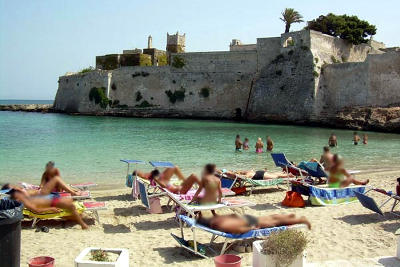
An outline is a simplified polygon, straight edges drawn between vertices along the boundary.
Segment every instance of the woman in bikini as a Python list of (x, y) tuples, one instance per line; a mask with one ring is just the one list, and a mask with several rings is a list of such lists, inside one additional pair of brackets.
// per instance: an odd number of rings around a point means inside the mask
[(54, 162), (51, 161), (46, 164), (46, 168), (44, 173), (43, 173), (39, 189), (39, 194), (42, 195), (46, 195), (51, 193), (52, 192), (62, 192), (64, 191), (69, 193), (74, 196), (81, 195), (81, 192), (72, 188), (69, 186), (61, 179), (59, 170), (58, 169), (54, 167)]
[(333, 164), (330, 169), (330, 174), (328, 179), (328, 183), (330, 188), (341, 188), (349, 186), (350, 184), (361, 185), (365, 185), (369, 183), (369, 179), (368, 179), (364, 181), (360, 181), (355, 179), (345, 170), (344, 166), (344, 162), (342, 158), (342, 157), (337, 154), (336, 153), (333, 157)]
[[(195, 183), (200, 184), (200, 179), (196, 175), (192, 174), (185, 179), (185, 178), (180, 169), (176, 166), (170, 168), (166, 168), (162, 173), (156, 169), (149, 173), (146, 173), (135, 170), (132, 175), (134, 176), (136, 175), (141, 178), (149, 180), (151, 183), (155, 183), (159, 185), (163, 188), (167, 188), (170, 192), (178, 194), (183, 194), (187, 193)], [(170, 181), (173, 175), (175, 175), (183, 182), (179, 185), (173, 185)]]
[(305, 216), (300, 217), (296, 217), (295, 214), (279, 214), (257, 217), (250, 215), (242, 215), (233, 214), (227, 215), (215, 216), (207, 219), (202, 217), (197, 219), (197, 223), (210, 228), (223, 232), (235, 234), (242, 234), (252, 230), (266, 228), (298, 224), (306, 224), (309, 229), (311, 229), (311, 224)]
[(247, 178), (257, 180), (264, 180), (282, 178), (289, 178), (294, 177), (294, 175), (290, 173), (282, 172), (269, 172), (265, 169), (264, 170), (260, 170), (256, 171), (252, 170), (245, 171), (247, 170), (238, 171), (232, 172), (234, 171), (229, 171), (225, 170), (223, 171), (217, 170), (217, 173), (221, 175), (222, 174), (234, 179), (235, 178), (239, 175), (245, 176)]
[[(222, 199), (222, 193), (221, 180), (214, 175), (216, 171), (216, 164), (207, 164), (204, 168), (201, 181), (199, 187), (194, 196), (191, 202), (199, 202), (200, 204), (221, 203)], [(204, 190), (204, 196), (200, 198), (197, 196)]]
[(262, 153), (263, 151), (264, 144), (263, 143), (261, 138), (258, 138), (256, 144), (255, 143), (256, 153)]

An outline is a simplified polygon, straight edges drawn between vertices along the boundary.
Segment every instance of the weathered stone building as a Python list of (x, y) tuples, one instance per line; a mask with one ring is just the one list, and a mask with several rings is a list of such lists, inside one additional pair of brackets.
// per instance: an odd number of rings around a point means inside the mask
[[(282, 34), (280, 37), (258, 38), (256, 44), (243, 44), (237, 39), (232, 40), (230, 51), (216, 52), (185, 52), (185, 35), (167, 35), (167, 51), (170, 63), (165, 66), (157, 66), (157, 50), (147, 51), (153, 49), (149, 38), (149, 47), (141, 53), (129, 53), (117, 55), (107, 55), (113, 60), (106, 64), (100, 60), (96, 70), (89, 73), (68, 75), (59, 78), (59, 88), (56, 96), (55, 107), (58, 111), (91, 114), (103, 114), (135, 116), (182, 117), (195, 117), (225, 119), (239, 118), (254, 121), (271, 121), (293, 123), (316, 123), (343, 126), (347, 126), (340, 118), (349, 107), (370, 108), (400, 106), (400, 51), (393, 49), (386, 49), (383, 44), (374, 41), (356, 46), (349, 44), (345, 41), (313, 31), (304, 30)], [(93, 88), (102, 88), (110, 104), (106, 107), (97, 104), (88, 97)], [(146, 55), (151, 57), (151, 66), (139, 66), (136, 55)], [(365, 121), (351, 126), (368, 128), (367, 117)], [(390, 130), (396, 130), (397, 124), (392, 121)]]

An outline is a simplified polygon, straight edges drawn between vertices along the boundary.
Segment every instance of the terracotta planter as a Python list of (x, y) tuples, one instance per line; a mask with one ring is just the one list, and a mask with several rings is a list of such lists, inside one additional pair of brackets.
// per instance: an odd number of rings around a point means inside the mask
[[(262, 251), (262, 244), (264, 240), (253, 241), (253, 267), (276, 267), (276, 264), (274, 258), (269, 255), (264, 254), (260, 251)], [(288, 266), (289, 267), (301, 267), (305, 266), (305, 252), (304, 252), (298, 256), (294, 261), (293, 263)]]

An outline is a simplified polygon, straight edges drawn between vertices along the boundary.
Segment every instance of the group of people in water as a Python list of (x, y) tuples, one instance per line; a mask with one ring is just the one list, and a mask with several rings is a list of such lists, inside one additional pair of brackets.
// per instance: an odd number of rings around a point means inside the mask
[[(329, 147), (336, 147), (338, 146), (337, 137), (333, 132), (329, 137), (328, 142)], [(361, 139), (357, 132), (353, 132), (353, 136), (352, 141), (354, 145), (358, 145), (360, 143)], [(362, 142), (365, 145), (369, 144), (368, 143), (368, 136), (365, 132), (363, 135)]]
[(8, 183), (2, 186), (1, 190), (8, 190), (7, 194), (9, 194), (10, 198), (23, 204), (25, 208), (35, 213), (56, 213), (63, 209), (68, 210), (71, 214), (71, 219), (76, 221), (83, 229), (87, 229), (88, 225), (83, 221), (75, 206), (71, 197), (64, 197), (60, 196), (59, 192), (66, 192), (73, 196), (79, 196), (81, 192), (69, 186), (61, 179), (60, 172), (55, 166), (54, 162), (50, 161), (46, 165), (39, 188), (27, 189), (19, 185), (13, 185)]
[[(245, 141), (243, 143), (239, 134), (236, 135), (235, 144), (235, 151), (240, 152), (243, 150), (249, 150), (250, 148), (249, 144), (249, 140), (247, 137), (243, 140)], [(259, 137), (256, 142), (255, 147), (255, 152), (258, 153), (263, 153), (264, 151), (264, 142), (263, 142), (261, 137)], [(271, 152), (272, 152), (274, 145), (274, 143), (270, 136), (267, 136), (266, 139), (266, 151)]]

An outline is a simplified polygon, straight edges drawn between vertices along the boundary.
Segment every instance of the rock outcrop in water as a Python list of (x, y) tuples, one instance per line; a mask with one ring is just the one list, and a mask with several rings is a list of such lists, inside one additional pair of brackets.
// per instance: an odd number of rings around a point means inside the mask
[(41, 112), (45, 113), (49, 112), (53, 112), (52, 107), (53, 109), (53, 105), (51, 104), (13, 104), (11, 105), (0, 105), (0, 111), (15, 111), (34, 112)]

